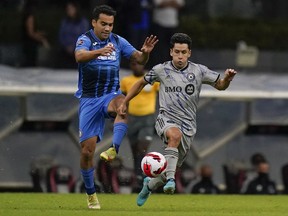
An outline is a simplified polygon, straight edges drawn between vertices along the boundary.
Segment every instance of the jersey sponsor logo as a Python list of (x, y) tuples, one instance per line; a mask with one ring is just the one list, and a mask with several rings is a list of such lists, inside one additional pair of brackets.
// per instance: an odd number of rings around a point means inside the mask
[(96, 59), (103, 60), (111, 60), (116, 61), (116, 53), (114, 50), (110, 55), (106, 56), (100, 56)]
[(188, 95), (192, 95), (194, 93), (195, 89), (194, 85), (193, 84), (189, 84), (185, 87), (185, 91)]
[(172, 86), (166, 86), (165, 88), (165, 92), (182, 92), (182, 87), (180, 86), (176, 86), (170, 87)]
[[(170, 87), (172, 86), (166, 86), (165, 88), (165, 92), (172, 93), (179, 92), (179, 93), (183, 91), (182, 87), (180, 86), (176, 86)], [(192, 84), (188, 84), (185, 88), (185, 93), (189, 95), (192, 95), (193, 94), (195, 90), (195, 86)]]

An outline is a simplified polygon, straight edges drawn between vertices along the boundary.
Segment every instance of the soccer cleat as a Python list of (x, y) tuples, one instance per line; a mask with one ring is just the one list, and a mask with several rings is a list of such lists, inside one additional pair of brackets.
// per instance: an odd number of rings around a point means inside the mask
[(91, 209), (101, 209), (100, 204), (97, 197), (96, 193), (94, 193), (90, 195), (87, 194), (87, 198), (88, 208)]
[(100, 159), (105, 160), (103, 161), (109, 162), (113, 160), (114, 160), (117, 155), (117, 153), (115, 147), (110, 147), (109, 149), (105, 151), (100, 154)]
[(146, 177), (145, 179), (144, 177), (143, 183), (143, 187), (139, 194), (138, 193), (137, 201), (137, 205), (140, 206), (144, 205), (144, 204), (148, 198), (150, 196), (151, 192), (148, 187), (148, 184), (151, 178), (150, 177)]
[(166, 184), (163, 188), (164, 193), (169, 194), (173, 194), (175, 190), (175, 180), (173, 179), (169, 179)]

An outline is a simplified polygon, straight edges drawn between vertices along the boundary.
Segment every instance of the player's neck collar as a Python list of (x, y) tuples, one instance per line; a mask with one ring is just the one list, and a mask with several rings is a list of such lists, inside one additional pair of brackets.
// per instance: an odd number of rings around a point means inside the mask
[(174, 66), (173, 61), (171, 61), (171, 63), (172, 67), (179, 71), (183, 71), (187, 69), (189, 65), (188, 61), (187, 63), (184, 67), (180, 69)]

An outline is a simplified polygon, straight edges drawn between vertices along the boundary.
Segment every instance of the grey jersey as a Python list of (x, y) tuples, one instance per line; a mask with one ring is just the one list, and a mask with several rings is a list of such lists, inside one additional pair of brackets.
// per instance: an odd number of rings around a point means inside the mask
[(160, 108), (160, 113), (165, 113), (171, 120), (175, 122), (186, 135), (191, 136), (196, 133), (196, 111), (202, 84), (208, 84), (213, 86), (218, 79), (220, 75), (218, 72), (212, 71), (205, 66), (191, 62), (189, 60), (187, 67), (181, 70), (177, 69), (173, 66), (171, 60), (164, 63), (157, 65), (150, 70), (144, 77), (147, 82), (151, 84), (155, 82), (160, 82), (159, 100)]

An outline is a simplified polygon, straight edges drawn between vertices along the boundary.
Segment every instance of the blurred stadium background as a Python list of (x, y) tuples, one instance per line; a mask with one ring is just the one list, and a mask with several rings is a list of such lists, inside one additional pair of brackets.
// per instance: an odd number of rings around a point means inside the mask
[[(201, 164), (206, 163), (210, 164), (214, 171), (214, 180), (216, 184), (226, 185), (223, 166), (227, 166), (231, 172), (236, 174), (240, 170), (250, 169), (250, 156), (256, 152), (264, 153), (270, 164), (270, 177), (277, 182), (279, 190), (283, 190), (283, 182), (281, 172), (282, 166), (288, 163), (287, 155), (288, 149), (288, 89), (284, 82), (288, 80), (288, 29), (288, 2), (284, 0), (241, 0), (189, 0), (181, 13), (180, 30), (191, 35), (193, 40), (192, 61), (206, 65), (212, 69), (222, 71), (227, 67), (234, 68), (245, 75), (243, 91), (246, 97), (217, 97), (210, 94), (204, 95), (200, 102), (198, 117), (198, 131), (192, 151), (187, 159), (188, 168), (194, 169)], [(55, 52), (53, 45), (57, 45), (57, 33), (65, 1), (49, 0), (40, 1), (40, 23), (47, 32), (52, 46), (51, 50), (40, 50), (37, 68), (21, 68), (19, 64), (21, 57), (20, 47), (21, 23), (21, 0), (1, 0), (0, 5), (0, 166), (0, 191), (11, 190), (29, 190), (32, 186), (30, 171), (35, 163), (58, 164), (71, 167), (75, 178), (79, 181), (79, 156), (77, 110), (77, 100), (72, 96), (77, 84), (77, 70), (60, 70), (56, 68), (54, 60)], [(107, 122), (104, 142), (98, 146), (95, 157), (98, 161), (100, 151), (110, 144), (112, 122)], [(120, 152), (120, 157), (125, 158), (124, 162), (127, 167), (132, 167), (131, 153), (126, 138)], [(90, 14), (93, 7), (101, 1), (91, 0), (80, 2), (86, 14)], [(162, 143), (156, 135), (150, 150), (161, 151)], [(121, 27), (124, 23), (116, 21), (115, 32), (121, 34)], [(130, 72), (123, 66), (121, 77)], [(268, 94), (276, 89), (278, 95)], [(232, 85), (237, 85), (237, 77)], [(42, 87), (38, 81), (46, 83)], [(267, 76), (272, 79), (267, 82)]]

